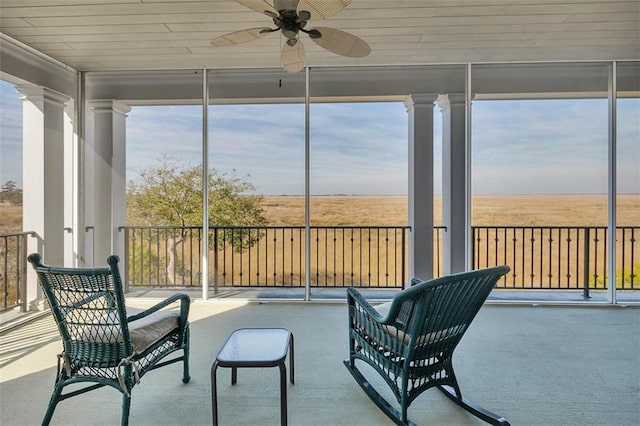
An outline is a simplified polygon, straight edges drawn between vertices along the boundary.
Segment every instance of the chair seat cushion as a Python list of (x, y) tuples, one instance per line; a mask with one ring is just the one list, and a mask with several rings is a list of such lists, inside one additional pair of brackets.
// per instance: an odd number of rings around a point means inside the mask
[[(465, 327), (461, 325), (460, 326), (452, 327), (424, 334), (418, 337), (416, 344), (421, 345), (434, 343), (444, 339), (452, 337), (464, 331)], [(409, 344), (410, 339), (410, 335), (402, 330), (392, 325), (384, 325), (383, 327), (388, 334), (400, 340), (405, 344)], [(388, 315), (392, 302), (390, 301), (374, 306), (374, 308), (383, 318)]]
[[(131, 342), (135, 352), (142, 353), (179, 326), (179, 311), (160, 310), (140, 319), (129, 322), (129, 331)], [(100, 324), (89, 325), (85, 327), (79, 340), (87, 341), (93, 343), (113, 343), (122, 342), (122, 336), (118, 322), (117, 315), (114, 310), (107, 320)], [(135, 308), (127, 307), (127, 316), (131, 316), (144, 312), (144, 310)]]
[[(148, 316), (129, 323), (129, 329), (131, 341), (135, 351), (138, 353), (142, 353), (152, 345), (164, 337), (179, 326), (179, 311), (173, 311), (161, 310), (155, 312)], [(127, 308), (127, 315), (133, 315), (144, 311), (141, 309), (131, 308)]]

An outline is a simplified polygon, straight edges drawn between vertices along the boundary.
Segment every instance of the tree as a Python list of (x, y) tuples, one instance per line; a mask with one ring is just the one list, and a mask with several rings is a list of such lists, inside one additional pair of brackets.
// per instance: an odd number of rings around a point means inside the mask
[(22, 205), (22, 189), (18, 188), (15, 181), (10, 180), (5, 182), (0, 189), (0, 201), (8, 202), (13, 205)]
[[(202, 178), (202, 168), (198, 166), (184, 166), (163, 158), (157, 166), (141, 171), (139, 181), (129, 181), (127, 195), (127, 209), (128, 223), (132, 225), (160, 225), (184, 227), (191, 226), (202, 226), (202, 207), (203, 201)], [(263, 226), (267, 223), (261, 205), (262, 196), (248, 194), (255, 189), (253, 185), (244, 178), (217, 173), (212, 169), (208, 176), (209, 204), (209, 226)], [(169, 258), (166, 274), (173, 285), (176, 269), (177, 246), (185, 241), (186, 229), (178, 233), (166, 236)], [(256, 242), (259, 237), (254, 234), (250, 240), (238, 232), (228, 234), (233, 236), (229, 241), (235, 250), (240, 251)]]

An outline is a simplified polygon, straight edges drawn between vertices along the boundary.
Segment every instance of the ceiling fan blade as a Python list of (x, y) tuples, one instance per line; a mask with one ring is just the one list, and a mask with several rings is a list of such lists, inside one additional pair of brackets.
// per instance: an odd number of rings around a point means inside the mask
[(272, 32), (271, 28), (251, 28), (230, 33), (219, 36), (211, 40), (210, 44), (217, 47), (223, 47), (246, 43), (259, 39)]
[(352, 3), (352, 0), (325, 0), (321, 1), (305, 0), (301, 0), (299, 3), (297, 8), (298, 12), (303, 11), (308, 11), (310, 14), (310, 20), (317, 20), (326, 19), (335, 15), (342, 11), (345, 8)]
[(320, 32), (321, 37), (317, 38), (310, 37), (318, 45), (336, 54), (349, 57), (367, 57), (371, 51), (370, 46), (363, 40), (356, 36), (341, 30), (325, 27), (317, 27), (313, 29)]
[(234, 0), (238, 3), (243, 5), (248, 8), (267, 15), (272, 17), (274, 13), (276, 17), (278, 14), (274, 7), (265, 0)]
[(304, 47), (302, 41), (298, 39), (294, 46), (290, 46), (288, 43), (284, 43), (282, 48), (281, 57), (283, 68), (288, 72), (293, 73), (301, 71), (304, 67), (305, 54)]

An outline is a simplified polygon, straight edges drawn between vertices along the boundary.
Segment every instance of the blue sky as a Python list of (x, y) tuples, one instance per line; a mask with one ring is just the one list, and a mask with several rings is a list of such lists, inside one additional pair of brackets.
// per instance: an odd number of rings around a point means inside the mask
[[(311, 106), (311, 193), (316, 194), (407, 194), (407, 115), (403, 103), (367, 103), (363, 104), (315, 104)], [(304, 104), (283, 104), (279, 105), (246, 105), (212, 106), (209, 113), (210, 127), (209, 165), (218, 172), (247, 177), (256, 187), (256, 192), (271, 195), (304, 194)], [(127, 118), (128, 158), (136, 157), (135, 167), (128, 166), (128, 176), (135, 179), (137, 171), (156, 165), (164, 157), (189, 164), (199, 164), (201, 156), (200, 106), (173, 106), (169, 107), (134, 107)], [(149, 156), (149, 140), (153, 140), (156, 156)], [(175, 143), (176, 139), (182, 141), (178, 147)]]
[[(477, 101), (473, 103), (473, 189), (475, 194), (566, 193), (605, 193), (607, 189), (607, 100)], [(407, 114), (403, 103), (375, 103), (341, 104), (311, 104), (310, 117), (311, 165), (311, 194), (355, 194), (374, 195), (407, 194)], [(256, 186), (256, 192), (269, 195), (304, 193), (304, 106), (300, 104), (281, 105), (242, 105), (212, 106), (209, 113), (210, 123), (209, 164), (219, 172), (245, 177)], [(201, 156), (201, 106), (164, 106), (160, 107), (133, 107), (127, 120), (127, 178), (135, 179), (139, 171), (154, 166), (164, 157), (186, 164), (199, 164)], [(640, 99), (620, 99), (618, 104), (619, 192), (640, 194)], [(14, 180), (21, 184), (21, 102), (12, 86), (0, 82), (0, 181)], [(440, 111), (435, 107), (436, 164), (440, 159)], [(437, 163), (436, 176), (441, 172)], [(441, 180), (436, 177), (436, 188)]]
[(21, 185), (22, 179), (22, 170), (21, 166), (22, 160), (22, 102), (13, 86), (0, 80), (0, 185), (10, 180), (17, 182)]

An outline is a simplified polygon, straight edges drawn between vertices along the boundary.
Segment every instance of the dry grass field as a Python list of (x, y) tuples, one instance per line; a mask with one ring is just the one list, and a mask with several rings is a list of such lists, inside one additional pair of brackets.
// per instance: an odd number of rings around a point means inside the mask
[[(477, 196), (473, 198), (473, 224), (481, 226), (607, 226), (607, 197), (603, 195), (515, 195), (513, 196)], [(311, 224), (318, 226), (402, 226), (408, 224), (407, 201), (406, 196), (316, 196), (311, 198)], [(304, 224), (304, 196), (266, 196), (262, 204), (269, 224), (276, 226), (299, 226)], [(640, 194), (619, 196), (617, 208), (618, 218), (618, 226), (640, 226)], [(22, 216), (22, 207), (0, 203), (0, 233), (21, 232)], [(441, 205), (441, 197), (436, 197), (434, 201), (434, 218), (436, 225), (442, 224)]]
[[(512, 196), (477, 196), (472, 199), (472, 224), (479, 226), (607, 226), (607, 197), (603, 195), (516, 195)], [(347, 226), (351, 225), (376, 226), (408, 225), (407, 198), (403, 196), (317, 196), (310, 199), (311, 224), (317, 226)], [(304, 225), (304, 198), (296, 196), (267, 196), (262, 204), (270, 225)], [(640, 226), (640, 194), (619, 196), (617, 208), (618, 226)], [(441, 197), (436, 197), (434, 201), (434, 220), (436, 225), (442, 224)]]
[(0, 202), (0, 234), (6, 234), (20, 232), (22, 231), (22, 206), (15, 206), (4, 202)]

